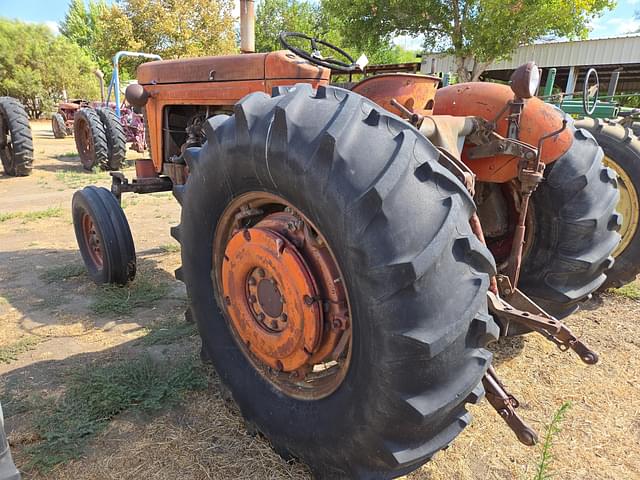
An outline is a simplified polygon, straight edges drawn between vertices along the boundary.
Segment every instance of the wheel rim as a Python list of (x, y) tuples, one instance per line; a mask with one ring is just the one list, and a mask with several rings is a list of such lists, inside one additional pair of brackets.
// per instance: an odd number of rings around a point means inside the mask
[(98, 236), (96, 227), (92, 219), (89, 214), (85, 212), (82, 217), (82, 227), (83, 237), (87, 251), (95, 268), (99, 270), (103, 268), (103, 258), (102, 245), (99, 236)]
[(618, 177), (618, 188), (620, 196), (619, 200), (616, 206), (616, 210), (622, 214), (622, 225), (619, 231), (621, 237), (621, 241), (617, 248), (613, 251), (613, 256), (616, 257), (628, 247), (637, 231), (640, 214), (640, 208), (637, 191), (631, 178), (623, 168), (609, 157), (605, 155), (603, 162), (605, 166), (615, 171)]
[(352, 340), (351, 313), (346, 286), (335, 257), (324, 236), (306, 216), (283, 198), (266, 192), (250, 192), (234, 199), (225, 211), (216, 229), (213, 256), (219, 304), (223, 306), (227, 323), (240, 349), (260, 375), (285, 394), (299, 399), (319, 399), (329, 395), (337, 389), (345, 378), (351, 360)]
[(82, 164), (87, 168), (92, 168), (94, 163), (95, 153), (95, 149), (90, 127), (89, 123), (83, 119), (78, 119), (75, 121), (81, 123), (78, 127), (78, 151)]

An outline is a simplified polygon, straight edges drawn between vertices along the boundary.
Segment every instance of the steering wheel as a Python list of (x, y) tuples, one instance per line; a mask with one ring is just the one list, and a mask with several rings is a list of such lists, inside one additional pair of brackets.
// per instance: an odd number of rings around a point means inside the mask
[[(587, 72), (584, 82), (583, 93), (582, 99), (584, 112), (588, 115), (592, 115), (594, 112), (597, 104), (599, 93), (599, 78), (597, 72), (594, 68), (590, 68)], [(589, 87), (591, 76), (595, 76), (595, 83)], [(591, 99), (593, 103), (591, 105)]]
[[(296, 32), (280, 32), (279, 39), (283, 47), (289, 50), (300, 57), (305, 59), (315, 64), (323, 67), (348, 73), (355, 71), (359, 68), (353, 58), (345, 51), (321, 39), (309, 36), (305, 34)], [(332, 57), (324, 57), (317, 46), (321, 45), (337, 53), (349, 62), (347, 63), (336, 59)], [(311, 48), (310, 52), (289, 43), (289, 38), (297, 38), (309, 41)]]

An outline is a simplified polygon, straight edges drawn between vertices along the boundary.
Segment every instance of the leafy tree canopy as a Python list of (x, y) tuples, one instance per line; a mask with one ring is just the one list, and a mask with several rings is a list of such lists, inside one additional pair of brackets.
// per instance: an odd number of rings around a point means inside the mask
[[(262, 52), (277, 50), (282, 48), (278, 39), (278, 34), (282, 31), (299, 32), (325, 40), (345, 50), (355, 58), (365, 53), (372, 64), (394, 63), (416, 61), (416, 52), (406, 50), (399, 46), (394, 45), (389, 36), (375, 36), (369, 35), (365, 38), (357, 38), (344, 34), (347, 26), (343, 23), (341, 15), (334, 12), (327, 8), (327, 2), (314, 2), (307, 0), (264, 0), (258, 5), (256, 17), (256, 50)], [(304, 45), (307, 49), (310, 45)]]
[(576, 38), (584, 38), (588, 32), (588, 24), (590, 20), (615, 4), (615, 0), (400, 0), (324, 0), (323, 5), (331, 12), (342, 19), (342, 34), (354, 45), (391, 38), (395, 35), (406, 34), (414, 36), (423, 35), (425, 39), (425, 49), (432, 51), (453, 54), (457, 60), (459, 77), (464, 80), (477, 80), (486, 67), (493, 61), (509, 57), (517, 47), (550, 36)]
[(61, 100), (65, 91), (70, 98), (96, 98), (98, 94), (98, 83), (93, 73), (95, 66), (91, 59), (81, 47), (62, 36), (56, 36), (44, 25), (31, 24), (0, 18), (0, 91), (0, 95), (7, 95), (17, 98), (25, 105), (31, 116), (38, 118), (43, 112), (53, 111), (56, 103)]

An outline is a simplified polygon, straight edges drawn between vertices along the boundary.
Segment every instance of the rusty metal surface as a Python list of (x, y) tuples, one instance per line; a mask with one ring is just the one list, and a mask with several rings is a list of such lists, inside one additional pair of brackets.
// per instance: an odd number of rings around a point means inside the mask
[(428, 115), (432, 113), (436, 89), (440, 80), (439, 78), (422, 75), (397, 73), (379, 75), (367, 78), (353, 86), (352, 91), (364, 96), (386, 109), (398, 115), (402, 115), (401, 111), (392, 104), (390, 100), (394, 99), (409, 110), (421, 115)]
[(97, 232), (97, 230), (93, 220), (87, 212), (84, 212), (82, 216), (81, 223), (83, 238), (92, 263), (97, 271), (103, 268), (103, 255), (101, 242)]
[[(270, 94), (273, 87), (292, 85), (299, 82), (309, 83), (313, 87), (328, 83), (330, 71), (307, 62), (286, 51), (280, 51), (267, 54), (252, 54), (152, 62), (142, 64), (138, 69), (138, 82), (145, 84), (144, 88), (148, 96), (145, 108), (149, 131), (149, 145), (156, 172), (161, 172), (164, 159), (163, 152), (163, 120), (165, 107), (173, 105), (184, 105), (226, 107), (230, 108), (248, 94), (259, 91)], [(208, 81), (210, 71), (217, 68), (223, 73), (214, 75), (214, 81)], [(154, 83), (154, 76), (162, 80)]]
[(78, 154), (82, 163), (85, 168), (90, 170), (93, 166), (95, 157), (95, 148), (90, 125), (83, 116), (74, 119), (74, 132), (78, 149)]
[(238, 343), (258, 372), (284, 393), (298, 398), (319, 399), (335, 391), (346, 375), (351, 356), (352, 322), (346, 286), (334, 256), (326, 240), (308, 218), (281, 198), (265, 192), (249, 192), (235, 199), (228, 207), (217, 226), (214, 241), (214, 279), (219, 288), (218, 295)]
[(497, 412), (509, 427), (513, 431), (520, 442), (527, 446), (532, 446), (536, 444), (538, 440), (538, 436), (536, 432), (520, 418), (516, 411), (520, 403), (512, 394), (508, 393), (505, 386), (498, 377), (495, 369), (491, 365), (483, 378), (483, 385), (485, 389), (487, 400)]
[(492, 292), (488, 292), (488, 303), (490, 312), (499, 319), (504, 329), (503, 333), (507, 336), (510, 323), (515, 322), (539, 333), (549, 340), (557, 345), (560, 350), (565, 351), (571, 349), (580, 357), (583, 362), (590, 365), (597, 363), (599, 358), (596, 352), (591, 349), (574, 335), (572, 331), (562, 322), (548, 314), (518, 289), (513, 287), (506, 276), (499, 275), (497, 278), (499, 291), (502, 297), (497, 295)]
[[(514, 94), (508, 86), (484, 82), (473, 82), (454, 85), (440, 89), (436, 92), (434, 114), (439, 115), (470, 116), (478, 116), (489, 122), (494, 120), (509, 102), (513, 100)], [(518, 140), (530, 145), (537, 145), (540, 138), (552, 132), (559, 130), (562, 125), (563, 115), (553, 107), (535, 98), (527, 99), (520, 118)], [(518, 176), (518, 158), (511, 155), (499, 154), (493, 157), (471, 160), (464, 149), (462, 157), (477, 176), (478, 181), (504, 183)], [(566, 130), (547, 140), (541, 159), (544, 164), (550, 163), (561, 157), (572, 146), (572, 134)], [(508, 137), (508, 117), (510, 112), (504, 111), (496, 121), (496, 132), (503, 137)]]
[(177, 84), (211, 82), (275, 79), (288, 79), (329, 80), (330, 71), (312, 64), (286, 51), (277, 52), (219, 56), (155, 61), (142, 64), (137, 68), (137, 79), (140, 84), (145, 85)]
[(226, 247), (222, 271), (223, 292), (228, 313), (236, 331), (248, 349), (264, 363), (278, 371), (291, 372), (304, 366), (318, 345), (322, 334), (322, 311), (314, 300), (318, 295), (318, 287), (306, 263), (293, 244), (284, 237), (269, 229), (257, 226), (236, 232)]

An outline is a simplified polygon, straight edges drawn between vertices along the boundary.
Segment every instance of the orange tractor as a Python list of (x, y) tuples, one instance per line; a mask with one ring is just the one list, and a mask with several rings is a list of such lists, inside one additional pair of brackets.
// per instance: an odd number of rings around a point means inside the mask
[[(325, 42), (299, 34), (282, 33), (285, 51), (151, 62), (138, 67), (138, 84), (127, 87), (127, 101), (146, 110), (152, 160), (138, 160), (135, 180), (113, 171), (112, 190), (89, 186), (73, 195), (73, 217), (77, 239), (89, 273), (96, 282), (126, 283), (136, 274), (134, 243), (119, 199), (124, 192), (172, 191), (182, 208), (181, 223), (170, 232), (181, 244), (183, 264), (175, 276), (186, 284), (190, 304), (187, 313), (196, 321), (202, 340), (202, 354), (211, 361), (248, 422), (269, 438), (277, 452), (304, 460), (319, 478), (390, 478), (411, 472), (451, 443), (471, 419), (464, 406), (485, 397), (525, 445), (535, 444), (537, 434), (515, 413), (518, 403), (497, 377), (487, 345), (501, 336), (536, 331), (591, 365), (599, 358), (557, 318), (569, 314), (605, 281), (619, 237), (620, 217), (614, 210), (618, 197), (615, 174), (602, 165), (602, 151), (587, 132), (575, 129), (570, 118), (534, 97), (540, 74), (531, 62), (517, 70), (510, 86), (474, 83), (437, 89), (438, 78), (407, 74), (390, 74), (368, 78), (346, 89), (329, 85), (330, 68), (348, 73), (360, 68), (345, 52)], [(251, 38), (243, 35), (243, 51), (252, 51)], [(243, 16), (242, 29), (251, 31), (250, 17)]]

